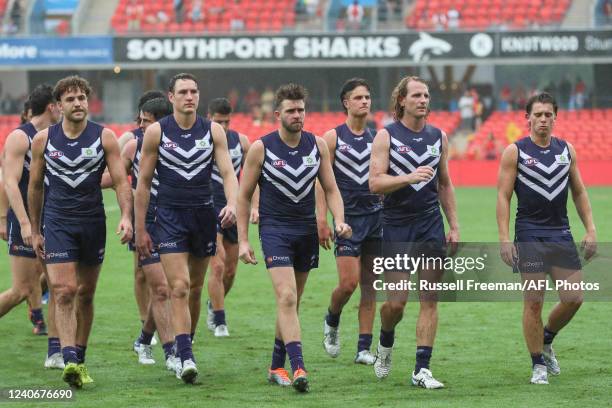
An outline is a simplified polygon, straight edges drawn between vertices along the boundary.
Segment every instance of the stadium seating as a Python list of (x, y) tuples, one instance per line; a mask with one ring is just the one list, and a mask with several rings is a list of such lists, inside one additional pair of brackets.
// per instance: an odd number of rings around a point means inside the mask
[[(286, 27), (293, 27), (295, 23), (295, 0), (254, 0), (242, 2), (237, 2), (233, 0), (207, 0), (203, 2), (203, 19), (196, 22), (192, 21), (191, 17), (192, 0), (185, 0), (183, 10), (183, 21), (179, 24), (176, 19), (175, 11), (171, 1), (162, 2), (154, 0), (140, 0), (140, 4), (144, 5), (145, 17), (140, 26), (140, 32), (147, 33), (182, 33), (186, 34), (201, 32), (226, 32), (234, 30), (242, 30), (252, 32), (280, 32)], [(116, 33), (123, 34), (128, 33), (128, 23), (125, 10), (130, 0), (120, 0), (111, 21), (112, 26)], [(147, 22), (147, 17), (156, 16), (161, 10), (168, 17), (169, 23), (158, 23)]]
[(540, 26), (557, 25), (561, 23), (569, 7), (571, 0), (416, 0), (414, 7), (406, 19), (407, 27), (420, 30), (437, 29), (435, 21), (438, 15), (445, 19), (449, 10), (454, 9), (459, 12), (458, 29), (480, 29), (505, 27), (512, 29), (524, 29), (535, 25)]
[[(612, 160), (612, 144), (608, 140), (612, 132), (612, 109), (585, 109), (573, 111), (560, 111), (556, 120), (553, 134), (572, 143), (582, 160)], [(493, 113), (483, 124), (471, 140), (467, 150), (467, 158), (478, 158), (478, 154), (484, 147), (490, 134), (500, 146), (504, 146), (527, 134), (526, 122), (523, 111), (499, 112)]]

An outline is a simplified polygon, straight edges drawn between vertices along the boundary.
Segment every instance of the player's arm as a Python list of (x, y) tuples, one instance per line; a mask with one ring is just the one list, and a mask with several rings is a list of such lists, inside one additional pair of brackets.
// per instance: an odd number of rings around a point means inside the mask
[(572, 158), (570, 166), (569, 175), (570, 186), (574, 203), (579, 216), (582, 222), (586, 232), (581, 245), (585, 252), (585, 259), (590, 259), (596, 253), (597, 247), (597, 243), (596, 230), (593, 218), (592, 209), (588, 195), (577, 166), (577, 156), (574, 147), (568, 143), (568, 147)]
[(137, 249), (140, 255), (146, 258), (150, 257), (153, 250), (153, 244), (146, 229), (145, 222), (146, 213), (149, 205), (151, 185), (158, 159), (158, 149), (161, 138), (161, 128), (158, 122), (149, 126), (145, 131), (139, 164), (139, 174), (134, 203), (135, 211), (135, 225), (136, 243)]
[(237, 226), (239, 246), (239, 257), (245, 263), (257, 264), (256, 260), (248, 239), (249, 217), (249, 210), (254, 192), (261, 174), (261, 170), (263, 165), (265, 149), (262, 141), (258, 140), (252, 144), (247, 155), (243, 168), (243, 172), (238, 196), (237, 217)]
[(430, 180), (434, 175), (432, 166), (420, 166), (413, 172), (409, 174), (394, 176), (387, 174), (389, 167), (389, 163), (390, 135), (386, 129), (381, 129), (376, 135), (373, 142), (370, 162), (369, 183), (370, 191), (376, 194), (387, 194), (400, 189), (410, 184), (417, 184), (423, 181)]
[(30, 165), (30, 175), (28, 187), (28, 195), (27, 199), (32, 235), (32, 245), (38, 256), (43, 258), (44, 248), (44, 242), (40, 233), (41, 228), (41, 214), (43, 202), (45, 162), (44, 153), (48, 137), (47, 128), (35, 135), (32, 141), (31, 150), (32, 157)]
[(102, 133), (102, 143), (108, 170), (114, 186), (118, 202), (121, 212), (121, 218), (117, 229), (116, 234), (121, 234), (121, 243), (125, 243), (131, 240), (133, 232), (133, 228), (131, 218), (133, 198), (131, 188), (129, 184), (125, 167), (121, 160), (119, 145), (113, 131), (105, 127)]
[(220, 211), (219, 216), (221, 219), (220, 223), (223, 228), (227, 228), (235, 224), (236, 220), (236, 208), (238, 189), (238, 183), (229, 153), (226, 136), (222, 126), (214, 122), (211, 122), (211, 130), (214, 147), (214, 158), (222, 178), (225, 196), (228, 204)]
[[(317, 179), (315, 186), (316, 212), (319, 243), (324, 249), (330, 249), (331, 247), (332, 233), (327, 220), (327, 203), (323, 189)], [(332, 166), (335, 159), (336, 137), (336, 130), (333, 129), (326, 132), (322, 137), (326, 141)]]
[(501, 256), (505, 263), (512, 267), (513, 259), (517, 255), (516, 250), (510, 239), (509, 231), (510, 209), (510, 205), (517, 173), (518, 147), (514, 144), (510, 144), (503, 152), (498, 175), (496, 215), (498, 228), (498, 235), (501, 246), (500, 250)]
[[(137, 142), (135, 139), (131, 139), (121, 149), (121, 153), (120, 155), (123, 166), (125, 168), (126, 174), (129, 174), (132, 168), (132, 162), (135, 153)], [(115, 188), (110, 174), (107, 168), (102, 177), (101, 186), (103, 188)]]
[(4, 241), (8, 240), (7, 231), (7, 214), (9, 207), (8, 198), (6, 192), (4, 188), (4, 184), (2, 174), (2, 167), (0, 164), (0, 239), (4, 240)]
[[(252, 198), (251, 203), (250, 217), (249, 219), (251, 224), (258, 224), (259, 220), (259, 187), (260, 186), (256, 185)], [(240, 133), (239, 135), (242, 148), (243, 152), (242, 164), (244, 167), (245, 160), (251, 145), (247, 136)]]
[(326, 141), (321, 138), (316, 138), (316, 141), (320, 156), (320, 164), (318, 174), (319, 181), (324, 192), (327, 205), (334, 218), (335, 226), (335, 231), (337, 235), (343, 238), (350, 238), (352, 234), (351, 227), (345, 223), (344, 216), (344, 206), (342, 198), (336, 183), (329, 157), (329, 152)]
[(120, 150), (122, 152), (126, 144), (131, 140), (135, 140), (135, 135), (130, 131), (125, 131), (117, 140)]
[[(454, 187), (450, 175), (448, 167), (448, 139), (446, 134), (442, 131), (442, 151), (438, 168), (438, 189), (440, 202), (449, 226), (449, 232), (447, 235), (447, 242), (454, 244), (458, 243), (460, 239), (459, 228)], [(455, 246), (451, 252), (454, 252)]]
[[(6, 141), (4, 150), (3, 181), (5, 191), (8, 202), (14, 213), (20, 225), (22, 238), (25, 244), (31, 246), (31, 227), (26, 208), (22, 198), (19, 186), (19, 182), (22, 176), (24, 162), (24, 158), (30, 146), (27, 136), (22, 130), (14, 130), (8, 136)], [(6, 218), (6, 212), (2, 213)]]

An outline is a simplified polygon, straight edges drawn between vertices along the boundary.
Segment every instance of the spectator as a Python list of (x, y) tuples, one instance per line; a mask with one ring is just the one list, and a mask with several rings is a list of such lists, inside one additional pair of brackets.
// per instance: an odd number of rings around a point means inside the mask
[(182, 0), (174, 0), (174, 8), (176, 21), (178, 24), (182, 24), (184, 19), (183, 13), (184, 1)]
[(599, 27), (603, 26), (612, 25), (612, 0), (598, 0), (595, 7), (595, 26)]
[(273, 122), (274, 101), (275, 95), (274, 97), (274, 92), (270, 86), (267, 86), (261, 96), (261, 108), (263, 120)]
[(363, 20), (364, 14), (364, 10), (363, 6), (359, 2), (359, 0), (354, 0), (352, 4), (348, 6), (346, 11), (347, 19), (347, 25), (350, 30), (357, 31), (361, 30), (361, 25)]
[(317, 15), (317, 11), (319, 6), (319, 0), (305, 0), (306, 11), (309, 17), (313, 17)]
[(497, 140), (492, 132), (490, 132), (484, 145), (484, 160), (496, 160), (500, 157), (502, 150), (503, 152), (503, 147), (499, 140)]
[(169, 21), (169, 17), (168, 16), (163, 10), (159, 10), (156, 14), (147, 16), (146, 21), (150, 24), (155, 24), (159, 23), (163, 24), (168, 22)]
[(454, 30), (458, 29), (460, 25), (460, 16), (459, 11), (454, 8), (450, 8), (447, 13), (447, 25), (449, 29)]
[(190, 16), (193, 23), (198, 22), (203, 20), (204, 18), (202, 7), (203, 7), (202, 2), (202, 0), (194, 0), (192, 4), (192, 6)]
[(447, 15), (444, 13), (434, 13), (431, 18), (434, 29), (438, 31), (442, 31), (446, 29), (447, 27), (448, 22)]
[(461, 129), (466, 130), (473, 130), (474, 108), (474, 99), (472, 95), (469, 90), (466, 90), (463, 95), (459, 100), (458, 105), (460, 111), (461, 123)]
[(140, 0), (130, 0), (126, 7), (125, 11), (127, 19), (127, 27), (128, 31), (135, 32), (140, 31), (141, 24), (144, 14), (144, 6), (138, 2)]
[(577, 109), (581, 109), (584, 107), (585, 103), (586, 90), (586, 86), (583, 80), (578, 75), (575, 88), (575, 108)]
[(512, 96), (512, 92), (510, 88), (507, 84), (506, 85), (505, 83), (500, 92), (500, 96), (499, 109), (502, 111), (509, 111), (511, 110), (513, 105)]

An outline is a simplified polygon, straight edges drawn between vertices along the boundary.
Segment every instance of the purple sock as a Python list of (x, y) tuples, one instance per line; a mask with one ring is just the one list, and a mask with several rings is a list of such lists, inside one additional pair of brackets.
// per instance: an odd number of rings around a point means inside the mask
[(137, 341), (141, 344), (150, 345), (153, 337), (153, 333), (148, 333), (143, 329), (142, 328), (141, 333)]
[(191, 339), (189, 334), (180, 334), (175, 337), (177, 346), (178, 353), (180, 357), (182, 364), (186, 360), (190, 359), (195, 361), (192, 351)]
[(370, 350), (371, 345), (372, 341), (372, 334), (365, 334), (361, 333), (363, 334), (359, 334), (358, 344), (357, 351), (358, 352), (365, 350)]
[(273, 350), (272, 357), (271, 369), (273, 370), (279, 368), (283, 368), (285, 365), (286, 356), (286, 352), (285, 345), (281, 339), (275, 338), (274, 346)]
[(290, 362), (293, 373), (298, 369), (305, 369), (302, 353), (302, 345), (300, 341), (291, 342), (286, 344), (285, 346)]
[(56, 353), (61, 353), (61, 346), (59, 338), (55, 337), (51, 338), (50, 336), (48, 339), (48, 356), (50, 356)]
[(425, 346), (417, 346), (416, 353), (416, 361), (415, 368), (414, 372), (418, 374), (422, 367), (423, 368), (429, 369), (429, 365), (433, 349), (433, 347)]
[(546, 366), (542, 353), (537, 353), (535, 354), (531, 354), (532, 363), (532, 367), (536, 365), (537, 364)]
[(42, 309), (38, 308), (39, 309), (32, 309), (31, 312), (31, 319), (32, 323), (37, 323), (43, 321), (44, 321), (44, 319)]
[(76, 351), (78, 362), (79, 363), (84, 363), (85, 361), (85, 357), (87, 346), (79, 345), (77, 343), (76, 347)]
[(381, 329), (380, 332), (380, 342), (381, 346), (386, 347), (388, 348), (393, 346), (394, 342), (394, 329), (388, 332)]
[(340, 313), (336, 314), (332, 313), (330, 309), (328, 307), (328, 312), (325, 319), (329, 327), (330, 326), (336, 328), (339, 326), (340, 317)]
[(167, 342), (162, 345), (164, 352), (166, 361), (169, 357), (170, 357), (174, 355), (174, 342)]
[(62, 353), (64, 361), (65, 364), (72, 363), (78, 363), (77, 351), (75, 347), (71, 346), (67, 346), (62, 348)]
[(225, 314), (224, 308), (220, 310), (217, 310), (213, 311), (214, 317), (214, 322), (215, 326), (224, 325), (226, 325)]

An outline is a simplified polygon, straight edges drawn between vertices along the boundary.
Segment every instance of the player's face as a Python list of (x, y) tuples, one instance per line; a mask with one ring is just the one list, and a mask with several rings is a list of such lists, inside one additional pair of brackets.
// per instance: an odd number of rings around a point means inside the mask
[(221, 125), (226, 133), (228, 132), (231, 118), (230, 114), (225, 115), (218, 113), (214, 113), (209, 119)]
[(198, 107), (199, 101), (199, 91), (197, 85), (193, 80), (187, 79), (178, 79), (175, 84), (174, 92), (169, 93), (169, 100), (173, 105), (174, 111), (186, 114), (195, 113)]
[(295, 133), (300, 132), (303, 128), (305, 116), (305, 104), (304, 100), (283, 100), (281, 103), (277, 111), (275, 111), (275, 115), (281, 122), (282, 127), (291, 133)]
[(371, 97), (369, 92), (366, 87), (362, 86), (358, 86), (352, 91), (348, 93), (344, 103), (350, 116), (362, 117), (366, 117), (370, 113), (371, 103)]
[(549, 103), (543, 103), (535, 102), (532, 107), (531, 113), (528, 118), (528, 122), (530, 127), (531, 132), (535, 135), (543, 136), (547, 136), (552, 133), (555, 117), (553, 105)]
[(402, 102), (402, 106), (404, 107), (404, 115), (418, 119), (426, 117), (428, 113), (430, 98), (427, 85), (416, 81), (409, 81), (407, 84), (407, 95)]
[(71, 122), (81, 122), (87, 119), (88, 109), (88, 101), (85, 92), (79, 89), (70, 89), (61, 96), (58, 106), (65, 119)]
[(148, 127), (152, 124), (156, 122), (156, 120), (152, 113), (146, 112), (141, 111), (139, 117), (139, 126), (142, 131), (145, 132)]

